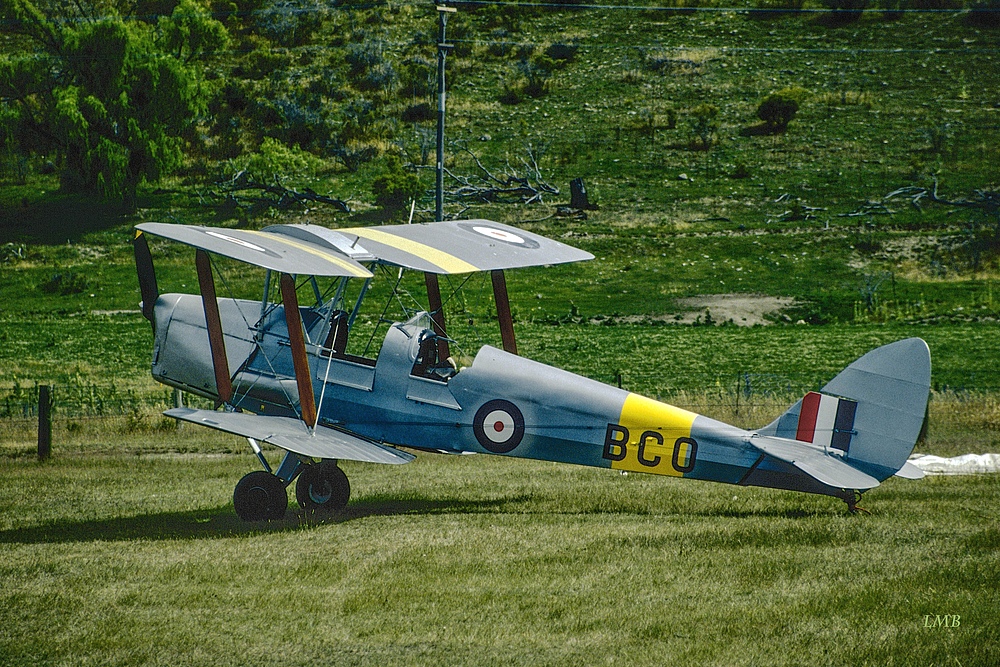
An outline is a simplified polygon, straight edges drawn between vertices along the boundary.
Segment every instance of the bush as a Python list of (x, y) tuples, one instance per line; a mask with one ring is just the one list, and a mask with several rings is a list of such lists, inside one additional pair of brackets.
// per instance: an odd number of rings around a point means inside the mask
[(785, 131), (789, 122), (793, 119), (798, 110), (799, 106), (796, 100), (773, 93), (762, 101), (757, 110), (757, 115), (768, 127), (774, 135)]
[(241, 156), (229, 161), (229, 171), (236, 173), (240, 171), (246, 171), (260, 180), (267, 181), (278, 174), (283, 177), (312, 176), (326, 165), (321, 159), (296, 147), (287, 146), (278, 140), (271, 137), (265, 137), (257, 153)]
[(699, 147), (703, 150), (708, 150), (714, 142), (714, 139), (718, 129), (718, 123), (716, 119), (718, 115), (719, 110), (717, 106), (705, 103), (693, 108), (689, 113), (689, 122), (692, 132), (697, 140), (701, 141), (700, 146), (695, 142), (691, 142), (695, 148)]
[(490, 33), (490, 40), (486, 50), (490, 55), (499, 58), (507, 57), (513, 50), (513, 46), (510, 33), (507, 29), (501, 27), (493, 29)]
[(436, 89), (436, 64), (428, 59), (420, 57), (413, 57), (403, 63), (400, 69), (398, 96), (405, 98), (420, 98), (430, 96)]
[(51, 276), (49, 280), (39, 286), (44, 293), (66, 296), (82, 293), (89, 289), (89, 282), (85, 276), (74, 272), (68, 272), (66, 273), (57, 273)]
[(437, 117), (437, 113), (429, 103), (418, 103), (407, 107), (401, 114), (401, 121), (412, 123), (425, 122), (434, 121)]
[(578, 45), (573, 45), (561, 43), (556, 43), (549, 46), (545, 51), (545, 56), (557, 64), (564, 65), (575, 60), (578, 49)]
[(757, 110), (757, 117), (764, 121), (766, 133), (775, 134), (784, 132), (791, 121), (799, 110), (801, 102), (808, 96), (808, 91), (797, 87), (792, 87), (773, 92), (767, 96), (760, 104)]
[(832, 23), (836, 25), (850, 23), (856, 21), (860, 18), (862, 13), (868, 6), (868, 0), (823, 0), (823, 5), (832, 11), (831, 19)]
[(523, 100), (525, 96), (537, 99), (546, 95), (549, 91), (549, 82), (554, 65), (553, 61), (545, 56), (537, 56), (531, 59), (524, 59), (518, 62), (513, 71), (505, 82), (499, 100), (503, 104), (514, 105)]
[(356, 141), (349, 141), (343, 144), (338, 140), (334, 140), (328, 151), (332, 157), (340, 162), (351, 172), (355, 172), (363, 165), (373, 160), (378, 156), (379, 152), (375, 146)]
[(371, 189), (374, 196), (376, 205), (389, 212), (397, 211), (406, 207), (412, 200), (416, 199), (422, 194), (423, 190), (418, 177), (414, 173), (404, 170), (400, 158), (394, 154), (386, 157), (385, 172), (372, 181)]
[(272, 41), (284, 47), (293, 47), (308, 44), (321, 25), (326, 13), (325, 5), (305, 0), (282, 0), (253, 13), (253, 22), (257, 32), (265, 36)]
[(277, 72), (292, 65), (292, 57), (286, 53), (275, 52), (268, 48), (258, 48), (251, 52), (236, 65), (233, 70), (233, 75), (238, 78), (243, 78), (257, 80), (265, 79)]

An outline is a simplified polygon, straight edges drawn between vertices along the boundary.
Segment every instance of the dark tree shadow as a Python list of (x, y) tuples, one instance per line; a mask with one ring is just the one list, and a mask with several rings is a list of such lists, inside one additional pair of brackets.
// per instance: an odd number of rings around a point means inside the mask
[(78, 241), (84, 234), (110, 229), (128, 223), (129, 217), (121, 204), (116, 204), (85, 196), (54, 193), (32, 198), (26, 195), (0, 206), (0, 243), (31, 243), (47, 245), (55, 245)]
[(766, 123), (761, 123), (743, 128), (739, 131), (740, 136), (771, 136), (784, 133), (787, 129), (787, 125), (774, 125)]

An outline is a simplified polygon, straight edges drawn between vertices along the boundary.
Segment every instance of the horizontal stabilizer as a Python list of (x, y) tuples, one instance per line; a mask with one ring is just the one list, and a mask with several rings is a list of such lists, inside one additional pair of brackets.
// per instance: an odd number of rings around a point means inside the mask
[(823, 484), (837, 488), (863, 490), (879, 486), (878, 480), (845, 463), (839, 455), (829, 454), (814, 446), (787, 439), (757, 435), (750, 439), (749, 443), (762, 452), (793, 465)]
[(907, 461), (900, 470), (895, 473), (895, 476), (907, 479), (916, 480), (924, 478), (926, 475), (925, 471), (912, 463)]
[(166, 416), (272, 444), (288, 451), (308, 457), (390, 464), (407, 464), (415, 458), (412, 454), (373, 442), (348, 433), (321, 426), (310, 433), (304, 423), (297, 419), (284, 417), (252, 415), (248, 413), (220, 412), (187, 408), (176, 408), (163, 412)]

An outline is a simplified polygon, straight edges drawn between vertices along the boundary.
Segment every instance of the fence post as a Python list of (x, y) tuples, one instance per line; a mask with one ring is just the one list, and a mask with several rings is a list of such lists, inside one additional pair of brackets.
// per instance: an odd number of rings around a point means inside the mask
[[(180, 408), (184, 407), (183, 393), (181, 389), (175, 388), (174, 391), (174, 408)], [(181, 431), (183, 427), (183, 421), (177, 418), (176, 423), (176, 431)]]
[(50, 456), (51, 452), (52, 430), (52, 416), (51, 412), (52, 404), (52, 400), (49, 385), (39, 385), (38, 412), (38, 457), (40, 461), (47, 460)]
[(736, 399), (735, 408), (735, 412), (736, 416), (739, 416), (739, 412), (740, 404), (739, 400), (740, 396), (740, 380), (741, 380), (739, 371), (737, 373), (736, 394), (735, 401)]

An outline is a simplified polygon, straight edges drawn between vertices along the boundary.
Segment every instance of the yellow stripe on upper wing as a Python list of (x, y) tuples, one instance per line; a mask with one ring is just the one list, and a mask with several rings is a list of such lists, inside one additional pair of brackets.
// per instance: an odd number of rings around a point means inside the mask
[(622, 409), (619, 424), (629, 431), (629, 440), (626, 447), (626, 458), (612, 463), (612, 468), (632, 471), (674, 476), (683, 475), (671, 464), (675, 447), (682, 448), (683, 459), (687, 456), (687, 444), (676, 442), (682, 438), (689, 438), (697, 414), (629, 392)]
[(342, 258), (331, 252), (325, 252), (321, 250), (302, 243), (297, 242), (286, 237), (280, 235), (252, 230), (241, 230), (241, 232), (265, 238), (271, 241), (279, 242), (314, 255), (339, 266), (349, 273), (350, 276), (362, 278), (369, 278), (373, 275), (366, 269), (358, 265), (352, 260)]
[(478, 271), (478, 267), (448, 253), (428, 245), (376, 229), (366, 228), (350, 228), (337, 230), (344, 233), (352, 233), (362, 238), (368, 239), (411, 254), (432, 264), (441, 269), (443, 273), (452, 274), (466, 273)]

